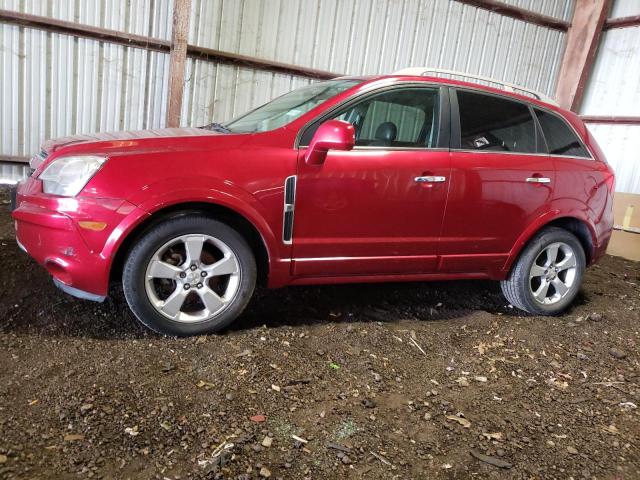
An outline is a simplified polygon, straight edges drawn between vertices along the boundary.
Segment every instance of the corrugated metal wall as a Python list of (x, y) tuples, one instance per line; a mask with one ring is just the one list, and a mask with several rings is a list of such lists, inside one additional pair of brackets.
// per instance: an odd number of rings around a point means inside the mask
[(500, 0), (504, 3), (522, 8), (555, 18), (570, 22), (572, 18), (575, 1), (571, 0), (567, 1), (563, 0), (549, 0), (545, 1), (535, 0)]
[[(158, 127), (164, 123), (168, 68), (168, 55), (60, 34), (0, 23), (0, 90), (0, 155), (28, 156), (35, 152), (44, 139), (76, 133), (86, 132)], [(122, 31), (166, 39), (170, 38), (171, 14), (170, 1), (136, 0), (77, 0), (73, 1), (17, 0), (0, 0), (0, 8), (44, 16)]]
[[(533, 25), (449, 0), (193, 0), (189, 42), (196, 45), (348, 74), (370, 74), (390, 72), (413, 64), (469, 71), (521, 84), (552, 95), (566, 38), (562, 32)], [(30, 156), (45, 138), (83, 132), (160, 127), (164, 125), (169, 55), (0, 23), (0, 155)], [(305, 78), (191, 59), (187, 62), (183, 125), (200, 125), (213, 120), (223, 121), (309, 81)], [(172, 0), (0, 0), (0, 8), (52, 17), (165, 39), (170, 38)], [(507, 2), (565, 20), (571, 17), (574, 0), (511, 0)]]
[(636, 0), (615, 0), (611, 10), (610, 18), (617, 18), (638, 15), (640, 15), (640, 1)]
[[(564, 45), (565, 33), (529, 24), (450, 0), (243, 0), (232, 1), (212, 0), (193, 0), (189, 42), (195, 45), (347, 74), (374, 74), (390, 72), (409, 66), (422, 65), (466, 71), (521, 84), (552, 95)], [(273, 74), (235, 67), (219, 67), (198, 60), (190, 62), (187, 87), (190, 100), (184, 107), (183, 123), (191, 125), (225, 120), (307, 81), (293, 76)], [(563, 19), (571, 18), (574, 0), (512, 0), (510, 3)]]
[[(589, 80), (580, 114), (606, 116), (640, 116), (640, 27), (606, 30), (600, 44), (594, 69)], [(606, 154), (608, 160), (616, 172), (616, 190), (620, 192), (640, 194), (640, 125), (620, 125), (590, 124), (589, 128)], [(640, 14), (640, 0), (616, 0), (609, 18)]]

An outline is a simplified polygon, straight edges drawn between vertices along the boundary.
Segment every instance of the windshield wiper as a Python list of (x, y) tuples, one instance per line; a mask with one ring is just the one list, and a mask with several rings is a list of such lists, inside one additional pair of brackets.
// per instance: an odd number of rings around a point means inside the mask
[(214, 131), (222, 133), (231, 133), (231, 130), (222, 124), (214, 122), (203, 126), (197, 127), (202, 129)]

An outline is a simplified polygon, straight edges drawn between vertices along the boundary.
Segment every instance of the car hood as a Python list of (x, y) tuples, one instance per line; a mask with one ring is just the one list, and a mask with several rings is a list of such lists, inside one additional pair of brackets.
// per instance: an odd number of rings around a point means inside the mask
[(62, 147), (87, 143), (121, 141), (128, 141), (153, 138), (186, 137), (203, 136), (209, 136), (222, 135), (214, 131), (198, 128), (163, 128), (161, 129), (154, 129), (134, 131), (123, 131), (75, 135), (71, 136), (48, 140), (43, 143), (42, 148), (47, 155)]

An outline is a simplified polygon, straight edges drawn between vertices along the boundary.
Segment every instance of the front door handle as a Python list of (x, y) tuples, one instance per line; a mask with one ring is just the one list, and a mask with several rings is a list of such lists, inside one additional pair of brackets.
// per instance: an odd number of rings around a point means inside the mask
[(414, 178), (414, 181), (418, 183), (437, 183), (444, 182), (446, 181), (446, 177), (442, 176), (419, 176)]
[(547, 177), (528, 177), (527, 179), (526, 177), (526, 182), (531, 183), (547, 184), (551, 182), (551, 179)]

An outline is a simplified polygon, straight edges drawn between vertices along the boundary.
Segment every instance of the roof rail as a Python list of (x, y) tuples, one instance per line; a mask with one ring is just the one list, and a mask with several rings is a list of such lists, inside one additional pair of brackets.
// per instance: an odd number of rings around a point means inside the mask
[(394, 72), (393, 75), (419, 76), (448, 76), (452, 77), (456, 76), (479, 81), (499, 86), (503, 91), (512, 92), (523, 94), (554, 105), (558, 105), (556, 101), (550, 97), (544, 94), (528, 88), (510, 83), (500, 80), (469, 73), (450, 70), (425, 67), (409, 67)]

